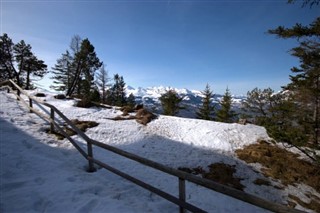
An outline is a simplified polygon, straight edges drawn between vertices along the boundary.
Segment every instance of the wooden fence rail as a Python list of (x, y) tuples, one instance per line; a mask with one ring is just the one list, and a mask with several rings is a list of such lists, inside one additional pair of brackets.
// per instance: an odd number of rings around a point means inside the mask
[[(12, 81), (8, 80), (0, 83), (0, 87), (5, 85), (8, 89), (8, 92), (12, 92), (15, 94), (19, 100), (29, 108), (30, 112), (33, 112), (50, 123), (50, 128), (52, 132), (56, 129), (68, 139), (84, 158), (88, 160), (88, 171), (91, 172), (95, 171), (94, 164), (98, 165), (144, 188), (154, 193), (179, 206), (180, 213), (188, 210), (192, 212), (207, 212), (187, 202), (186, 201), (186, 189), (185, 182), (187, 181), (226, 195), (270, 211), (276, 212), (297, 213), (304, 212), (299, 210), (290, 208), (286, 206), (265, 200), (256, 196), (244, 192), (215, 182), (210, 180), (199, 177), (161, 164), (139, 156), (89, 138), (86, 134), (79, 129), (61, 112), (54, 106), (45, 102), (32, 97), (28, 94)], [(176, 177), (178, 181), (179, 197), (176, 197), (135, 178), (94, 158), (93, 153), (93, 145), (112, 152), (124, 157), (135, 161), (144, 165), (155, 169)], [(56, 115), (60, 117), (65, 122), (83, 139), (87, 142), (87, 149), (86, 151), (78, 145), (76, 141), (66, 133), (60, 125), (55, 120)], [(33, 107), (33, 102), (50, 108), (50, 113), (43, 113)], [(28, 105), (22, 97), (21, 99), (21, 94), (25, 95), (30, 100)], [(14, 90), (18, 91), (14, 93)]]

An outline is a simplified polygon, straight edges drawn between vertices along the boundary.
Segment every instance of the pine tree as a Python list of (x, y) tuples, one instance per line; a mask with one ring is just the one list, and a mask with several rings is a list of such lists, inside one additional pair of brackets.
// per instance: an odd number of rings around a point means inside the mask
[(216, 116), (216, 120), (220, 122), (224, 122), (229, 123), (233, 122), (235, 115), (236, 115), (234, 111), (232, 110), (231, 109), (232, 103), (232, 99), (231, 94), (228, 88), (227, 88), (225, 93), (221, 101), (220, 100), (221, 109), (217, 111)]
[(15, 60), (17, 63), (18, 69), (16, 72), (16, 80), (18, 85), (21, 86), (25, 86), (25, 78), (23, 75), (25, 71), (26, 63), (27, 60), (32, 56), (31, 47), (30, 45), (25, 43), (24, 40), (21, 40), (20, 42), (15, 45), (14, 44), (13, 51), (15, 55)]
[(88, 39), (84, 39), (81, 43), (80, 51), (76, 53), (72, 62), (73, 75), (70, 82), (70, 86), (67, 90), (67, 94), (65, 95), (71, 96), (75, 91), (79, 95), (84, 97), (88, 97), (94, 84), (94, 77), (95, 71), (99, 69), (102, 65), (94, 50), (94, 46), (90, 42)]
[(32, 89), (33, 85), (31, 84), (31, 77), (33, 77), (32, 81), (33, 80), (34, 82), (36, 79), (34, 78), (38, 78), (42, 79), (47, 72), (47, 66), (44, 62), (44, 61), (37, 59), (37, 57), (33, 55), (31, 57), (27, 59), (25, 63), (26, 79), (26, 85), (25, 89)]
[(14, 64), (14, 59), (13, 48), (14, 44), (7, 34), (3, 34), (3, 36), (0, 36), (0, 81), (2, 81), (10, 79), (15, 79), (16, 77), (16, 72)]
[(123, 77), (118, 74), (115, 74), (114, 77), (114, 84), (110, 90), (110, 97), (108, 98), (108, 102), (112, 105), (118, 106), (122, 106), (126, 105), (127, 101), (126, 99), (125, 84)]
[(49, 87), (57, 91), (62, 91), (66, 92), (68, 88), (70, 88), (72, 73), (72, 66), (71, 68), (72, 61), (72, 57), (69, 52), (70, 51), (66, 51), (66, 53), (62, 54), (61, 58), (57, 59), (57, 62), (52, 69), (53, 71), (50, 72), (54, 75), (50, 78), (53, 79), (53, 84), (55, 85), (52, 85)]
[(290, 70), (294, 73), (290, 77), (291, 82), (284, 88), (293, 92), (294, 96), (293, 97), (295, 102), (299, 103), (299, 104), (295, 112), (301, 116), (297, 121), (298, 124), (303, 126), (312, 141), (320, 147), (320, 62), (320, 44), (319, 40), (320, 36), (320, 16), (315, 21), (308, 26), (302, 26), (301, 24), (297, 24), (291, 28), (285, 28), (281, 26), (273, 30), (269, 30), (269, 34), (274, 34), (281, 38), (296, 38), (300, 44), (298, 47), (291, 49), (291, 54), (294, 56), (299, 58), (300, 62), (300, 67), (294, 67)]
[(207, 83), (206, 87), (202, 93), (203, 97), (202, 101), (202, 105), (199, 109), (199, 111), (195, 114), (197, 114), (197, 118), (207, 120), (213, 120), (214, 115), (213, 115), (215, 108), (212, 104), (213, 92), (210, 88), (210, 87)]
[(170, 115), (172, 116), (177, 114), (180, 108), (180, 106), (179, 105), (183, 98), (178, 96), (178, 95), (174, 90), (170, 90), (163, 94), (162, 94), (160, 98), (159, 99), (161, 103), (163, 110), (164, 115)]
[[(57, 59), (57, 63), (53, 66), (51, 73), (54, 75), (50, 78), (53, 79), (53, 85), (49, 86), (53, 89), (57, 91), (63, 91), (67, 93), (67, 91), (71, 90), (72, 82), (73, 79), (76, 74), (76, 69), (78, 64), (75, 61), (76, 54), (80, 53), (82, 39), (81, 39), (79, 35), (75, 35), (71, 40), (69, 47), (69, 48), (66, 52), (62, 54), (61, 58)], [(75, 86), (75, 91), (80, 91), (80, 84), (79, 84)], [(77, 93), (80, 94), (80, 92)]]
[(135, 107), (136, 103), (135, 99), (136, 99), (134, 95), (132, 93), (128, 96), (127, 101), (127, 105), (133, 109)]
[(7, 34), (0, 37), (0, 69), (1, 73), (0, 76), (1, 80), (5, 80), (12, 79), (20, 86), (25, 86), (26, 90), (33, 86), (32, 85), (31, 80), (31, 76), (36, 77), (42, 78), (47, 72), (47, 66), (44, 61), (40, 60), (33, 54), (31, 50), (32, 48), (30, 44), (26, 44), (23, 39), (18, 44), (14, 44)]

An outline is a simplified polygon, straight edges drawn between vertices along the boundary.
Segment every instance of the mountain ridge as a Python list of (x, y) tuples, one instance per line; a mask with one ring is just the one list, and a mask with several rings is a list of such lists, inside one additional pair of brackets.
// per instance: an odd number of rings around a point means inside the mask
[[(147, 87), (145, 88), (141, 87), (135, 88), (131, 86), (126, 86), (126, 91), (127, 95), (133, 94), (135, 96), (137, 104), (142, 104), (146, 107), (151, 109), (157, 113), (162, 113), (162, 109), (161, 104), (159, 99), (161, 95), (170, 90), (174, 90), (179, 96), (184, 98), (181, 103), (182, 108), (179, 112), (177, 116), (181, 117), (192, 118), (196, 118), (196, 113), (202, 104), (202, 100), (203, 96), (201, 91), (197, 90), (191, 90), (184, 88), (183, 89), (170, 87), (161, 86)], [(232, 95), (232, 109), (235, 111), (239, 111), (242, 103), (247, 97), (243, 95)], [(214, 94), (212, 100), (213, 105), (219, 108), (219, 103), (224, 95), (218, 94)]]

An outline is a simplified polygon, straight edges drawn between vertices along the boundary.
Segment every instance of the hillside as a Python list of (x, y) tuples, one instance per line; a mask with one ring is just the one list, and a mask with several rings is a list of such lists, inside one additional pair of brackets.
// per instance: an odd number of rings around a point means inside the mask
[[(174, 212), (179, 210), (176, 206), (161, 198), (107, 171), (100, 169), (94, 173), (85, 173), (87, 163), (66, 139), (60, 141), (53, 135), (48, 135), (45, 131), (50, 125), (29, 111), (17, 101), (14, 95), (0, 91), (1, 106), (0, 110), (1, 152), (1, 212), (23, 212), (27, 209), (31, 212)], [(261, 168), (261, 164), (248, 164), (237, 158), (235, 151), (248, 145), (255, 144), (260, 140), (269, 141), (270, 139), (263, 127), (252, 125), (229, 124), (193, 119), (182, 118), (159, 115), (157, 119), (145, 126), (139, 124), (134, 120), (114, 121), (109, 119), (122, 114), (119, 110), (93, 107), (88, 109), (74, 107), (75, 100), (55, 100), (52, 95), (46, 91), (46, 98), (40, 98), (60, 109), (68, 118), (82, 120), (99, 122), (98, 126), (87, 130), (86, 134), (90, 137), (97, 140), (174, 168), (202, 168), (208, 172), (210, 164), (221, 163), (232, 166), (236, 170), (235, 175), (244, 187), (244, 191), (277, 203), (288, 204), (289, 193), (307, 202), (308, 198), (303, 193), (309, 191), (315, 198), (320, 199), (320, 194), (310, 187), (302, 184), (284, 186), (279, 180), (268, 178), (259, 172)], [(176, 178), (153, 170), (100, 149), (94, 149), (95, 156), (113, 166), (176, 196), (178, 184)], [(265, 210), (189, 183), (187, 183), (187, 200), (209, 212), (263, 212)], [(258, 179), (268, 180), (270, 185), (258, 185), (253, 182)], [(86, 146), (83, 142), (76, 134), (73, 138), (82, 146)], [(313, 212), (297, 204), (295, 208)], [(32, 95), (38, 91), (31, 91)]]

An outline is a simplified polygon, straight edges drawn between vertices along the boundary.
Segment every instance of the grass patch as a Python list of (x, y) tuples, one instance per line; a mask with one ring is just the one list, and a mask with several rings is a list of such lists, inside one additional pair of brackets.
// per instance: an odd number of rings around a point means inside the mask
[(241, 179), (233, 176), (236, 171), (235, 166), (230, 165), (222, 163), (215, 163), (208, 166), (209, 167), (209, 171), (207, 172), (201, 167), (192, 168), (180, 167), (178, 169), (194, 175), (202, 175), (202, 177), (213, 181), (233, 188), (243, 191), (244, 187), (241, 183), (240, 184)]
[(235, 166), (233, 165), (229, 165), (222, 163), (215, 163), (208, 166), (210, 171), (204, 174), (203, 173), (203, 177), (214, 181), (219, 183), (239, 190), (243, 190), (244, 188), (244, 186), (240, 183), (241, 179), (239, 178), (234, 177), (234, 173), (236, 172)]
[[(83, 132), (85, 132), (88, 128), (92, 128), (98, 126), (99, 124), (99, 123), (92, 121), (81, 121), (77, 119), (73, 120), (71, 120), (72, 123)], [(74, 130), (66, 125), (63, 128), (67, 135), (72, 136), (77, 134)], [(64, 135), (56, 131), (55, 132), (51, 132), (49, 128), (46, 133), (55, 134), (59, 140), (63, 140), (65, 137)]]
[(242, 149), (237, 150), (236, 153), (240, 159), (244, 160), (248, 163), (260, 163), (264, 167), (262, 171), (265, 176), (271, 177), (275, 179), (281, 180), (284, 185), (294, 185), (298, 183), (303, 183), (312, 187), (320, 193), (320, 170), (319, 166), (298, 158), (299, 154), (295, 154), (271, 144), (263, 141), (259, 143), (250, 145)]

